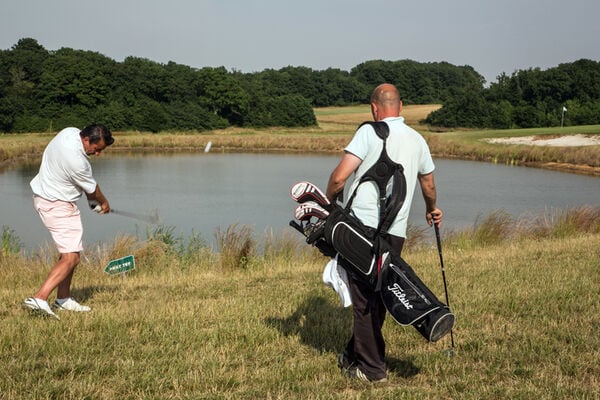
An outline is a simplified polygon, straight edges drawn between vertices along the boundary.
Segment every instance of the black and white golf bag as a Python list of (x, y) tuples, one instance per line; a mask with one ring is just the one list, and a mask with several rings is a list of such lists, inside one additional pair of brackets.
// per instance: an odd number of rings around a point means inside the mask
[(406, 261), (390, 252), (388, 245), (382, 238), (372, 236), (374, 230), (365, 226), (357, 219), (342, 208), (336, 205), (322, 224), (316, 227), (307, 238), (307, 243), (313, 244), (329, 257), (333, 254), (338, 253), (338, 261), (350, 274), (373, 287), (379, 293), (385, 307), (396, 322), (404, 326), (412, 325), (428, 341), (434, 342), (449, 333), (453, 326), (455, 318), (447, 306), (440, 301), (422, 281)]
[[(426, 286), (407, 263), (401, 258), (392, 254), (388, 244), (381, 234), (387, 232), (404, 202), (406, 195), (406, 183), (401, 165), (395, 163), (388, 157), (385, 147), (389, 129), (384, 122), (371, 123), (379, 137), (385, 142), (379, 160), (363, 176), (360, 183), (367, 181), (375, 181), (380, 193), (380, 222), (377, 229), (366, 226), (352, 214), (350, 207), (356, 191), (351, 196), (345, 208), (339, 205), (317, 200), (324, 209), (318, 213), (321, 217), (315, 223), (305, 220), (303, 226), (291, 220), (290, 224), (306, 236), (306, 242), (317, 247), (324, 255), (331, 257), (338, 253), (338, 262), (353, 276), (370, 285), (374, 290), (379, 292), (383, 303), (390, 314), (400, 325), (413, 325), (421, 335), (431, 342), (435, 342), (448, 333), (454, 324), (454, 316), (449, 310)], [(306, 200), (296, 189), (300, 185), (304, 185), (319, 196), (311, 195), (313, 200), (325, 197), (313, 184), (303, 182), (292, 187), (292, 198)], [(386, 198), (386, 185), (393, 178), (392, 195)], [(310, 216), (315, 215), (311, 208)]]
[(420, 279), (409, 265), (401, 257), (390, 257), (381, 271), (381, 279), (380, 296), (386, 308), (392, 317), (401, 325), (413, 325), (418, 332), (430, 342), (435, 342), (450, 332), (454, 324), (455, 318), (454, 314), (450, 312), (449, 308), (438, 299)]

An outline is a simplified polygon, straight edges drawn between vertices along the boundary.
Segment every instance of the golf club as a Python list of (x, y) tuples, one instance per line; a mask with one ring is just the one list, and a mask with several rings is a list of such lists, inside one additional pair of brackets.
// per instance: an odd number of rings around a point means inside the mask
[(312, 217), (315, 217), (319, 219), (326, 219), (330, 213), (314, 201), (308, 201), (301, 204), (296, 208), (295, 213), (295, 218), (301, 221), (308, 220)]
[[(151, 224), (155, 224), (159, 222), (159, 219), (157, 214), (150, 215), (146, 215), (132, 212), (117, 210), (111, 208), (110, 213), (134, 219)], [(89, 205), (92, 210), (97, 213), (101, 212), (101, 208), (100, 204), (96, 201), (89, 201)]]
[(145, 222), (151, 224), (155, 224), (159, 222), (159, 220), (158, 215), (154, 214), (155, 215), (147, 215), (136, 213), (131, 212), (112, 209), (111, 209), (110, 213), (134, 219)]
[[(441, 242), (439, 229), (438, 225), (434, 222), (433, 224), (435, 232), (437, 245), (440, 261), (443, 281), (445, 293), (446, 303), (447, 306), (450, 307), (449, 300), (448, 292), (445, 274), (445, 270), (443, 260)], [(454, 354), (454, 349), (455, 345), (454, 344), (453, 333), (450, 329), (451, 347), (449, 350), (449, 355), (452, 357)]]
[(330, 202), (326, 196), (327, 195), (323, 192), (316, 186), (309, 182), (303, 181), (304, 182), (299, 182), (292, 186), (290, 191), (290, 195), (296, 202), (303, 203), (309, 201), (314, 201), (322, 207), (327, 208), (330, 204)]

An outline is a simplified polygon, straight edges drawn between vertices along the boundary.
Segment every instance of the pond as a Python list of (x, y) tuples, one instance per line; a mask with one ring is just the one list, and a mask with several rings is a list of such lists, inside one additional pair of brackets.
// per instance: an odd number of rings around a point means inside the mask
[[(161, 225), (170, 228), (176, 237), (188, 237), (192, 234), (199, 235), (208, 242), (213, 242), (216, 228), (225, 229), (231, 224), (250, 225), (259, 238), (265, 231), (281, 232), (288, 229), (296, 204), (289, 196), (289, 188), (298, 181), (307, 180), (325, 189), (330, 172), (338, 164), (339, 156), (323, 155), (239, 154), (202, 153), (198, 154), (149, 155), (104, 155), (92, 158), (94, 174), (113, 209), (158, 217)], [(438, 204), (445, 214), (443, 229), (460, 229), (474, 225), (481, 218), (496, 210), (503, 210), (516, 217), (550, 212), (583, 205), (598, 205), (600, 197), (600, 178), (537, 169), (466, 161), (437, 159), (435, 176), (438, 193)], [(0, 226), (10, 227), (27, 248), (36, 248), (51, 239), (33, 209), (29, 182), (37, 172), (36, 167), (15, 169), (0, 174)], [(89, 210), (84, 199), (79, 202), (84, 223), (86, 244), (111, 243), (118, 234), (132, 234), (144, 239), (152, 225), (116, 214), (98, 215)], [(417, 226), (424, 226), (424, 204), (417, 189), (412, 209), (410, 223)]]

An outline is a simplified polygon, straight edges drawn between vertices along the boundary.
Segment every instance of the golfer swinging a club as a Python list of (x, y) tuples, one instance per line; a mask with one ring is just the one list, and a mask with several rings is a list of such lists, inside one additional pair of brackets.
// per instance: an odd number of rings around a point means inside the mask
[(83, 229), (79, 210), (75, 202), (85, 193), (89, 203), (99, 203), (96, 211), (102, 214), (110, 213), (110, 205), (92, 175), (92, 170), (88, 156), (99, 154), (114, 142), (110, 129), (102, 125), (91, 125), (81, 130), (72, 127), (63, 129), (51, 140), (45, 149), (39, 171), (30, 183), (33, 193), (34, 208), (49, 231), (60, 254), (59, 260), (51, 269), (46, 279), (34, 296), (25, 300), (23, 306), (42, 315), (59, 319), (48, 304), (48, 298), (52, 291), (57, 288), (57, 297), (54, 305), (55, 309), (82, 312), (90, 312), (90, 307), (82, 305), (71, 297), (70, 288), (74, 271), (80, 260), (80, 253), (83, 249), (82, 241)]

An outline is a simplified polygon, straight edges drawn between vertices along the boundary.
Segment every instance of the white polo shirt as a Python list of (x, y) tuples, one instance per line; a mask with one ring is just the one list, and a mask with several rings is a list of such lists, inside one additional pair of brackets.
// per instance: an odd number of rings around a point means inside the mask
[(97, 184), (92, 175), (92, 169), (79, 134), (81, 129), (71, 127), (61, 130), (49, 143), (44, 151), (39, 173), (31, 180), (30, 185), (34, 194), (50, 201), (60, 200), (70, 202), (75, 202), (82, 196), (83, 192), (94, 193)]
[[(415, 188), (418, 174), (424, 175), (433, 172), (435, 168), (429, 149), (425, 140), (419, 133), (405, 124), (403, 117), (384, 119), (390, 129), (386, 147), (389, 157), (395, 162), (399, 163), (403, 166), (407, 185), (407, 191), (405, 201), (389, 231), (394, 236), (406, 237), (408, 218)], [(362, 160), (346, 197), (348, 199), (358, 185), (360, 178), (378, 159), (382, 150), (383, 142), (377, 135), (371, 125), (365, 123), (355, 134), (345, 151), (353, 154)], [(366, 182), (360, 185), (352, 204), (352, 211), (365, 225), (376, 228), (379, 221), (379, 203), (377, 186), (372, 182)], [(387, 196), (391, 195), (392, 185), (388, 184)]]

